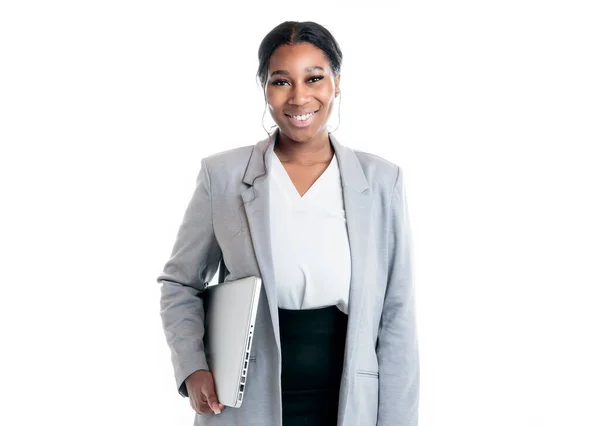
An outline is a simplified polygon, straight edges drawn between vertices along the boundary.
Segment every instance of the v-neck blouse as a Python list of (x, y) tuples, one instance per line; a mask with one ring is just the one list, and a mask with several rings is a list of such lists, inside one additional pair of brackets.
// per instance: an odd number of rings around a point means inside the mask
[(347, 315), (350, 285), (351, 263), (340, 174), (335, 153), (327, 168), (302, 197), (301, 197), (283, 165), (275, 153), (272, 143), (268, 150), (270, 205), (270, 229), (274, 272), (278, 295), (278, 307), (285, 309), (313, 309), (330, 306), (336, 306)]

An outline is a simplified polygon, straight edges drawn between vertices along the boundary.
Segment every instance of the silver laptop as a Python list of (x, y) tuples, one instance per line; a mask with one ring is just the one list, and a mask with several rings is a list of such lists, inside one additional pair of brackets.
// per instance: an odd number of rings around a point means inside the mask
[(242, 404), (255, 325), (262, 281), (259, 277), (252, 276), (209, 286), (206, 290), (204, 299), (205, 315), (205, 351), (210, 370), (214, 376), (217, 396), (220, 403), (230, 407), (239, 408)]

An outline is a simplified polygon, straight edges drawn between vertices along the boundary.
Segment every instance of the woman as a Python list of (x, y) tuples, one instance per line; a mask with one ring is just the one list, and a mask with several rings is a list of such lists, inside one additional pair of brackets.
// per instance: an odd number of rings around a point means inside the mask
[[(197, 412), (194, 425), (270, 425), (417, 426), (419, 369), (411, 263), (411, 241), (401, 168), (379, 157), (347, 148), (328, 132), (327, 123), (339, 92), (342, 52), (329, 30), (313, 22), (283, 22), (266, 35), (259, 49), (259, 78), (277, 130), (257, 144), (226, 151), (202, 159), (196, 188), (178, 233), (172, 255), (158, 279), (161, 284), (161, 315), (172, 357), (178, 389)], [(203, 348), (204, 315), (201, 297), (206, 283), (212, 279), (221, 260), (226, 268), (225, 281), (253, 275), (262, 277), (263, 285), (243, 403), (238, 409), (220, 405)]]

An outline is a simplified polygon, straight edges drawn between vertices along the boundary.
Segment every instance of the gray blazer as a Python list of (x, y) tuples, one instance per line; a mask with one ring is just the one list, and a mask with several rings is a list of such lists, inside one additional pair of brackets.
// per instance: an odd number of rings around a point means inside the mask
[[(177, 388), (181, 395), (188, 396), (184, 380), (195, 371), (208, 368), (204, 345), (204, 312), (201, 297), (206, 284), (213, 278), (221, 261), (226, 265), (225, 281), (253, 275), (262, 277), (263, 284), (243, 404), (239, 409), (227, 407), (219, 414), (196, 415), (194, 425), (211, 425), (278, 426), (282, 424), (280, 379), (281, 367), (277, 291), (273, 276), (269, 228), (268, 169), (265, 162), (265, 153), (277, 136), (275, 131), (272, 136), (252, 145), (229, 150), (203, 158), (194, 193), (184, 215), (171, 256), (157, 280), (161, 285), (160, 311), (164, 330), (171, 352)], [(330, 135), (340, 169), (351, 255), (351, 276), (348, 327), (338, 412), (338, 426), (418, 426), (419, 360), (415, 315), (415, 292), (412, 277), (412, 247), (402, 169), (378, 156), (346, 148)]]

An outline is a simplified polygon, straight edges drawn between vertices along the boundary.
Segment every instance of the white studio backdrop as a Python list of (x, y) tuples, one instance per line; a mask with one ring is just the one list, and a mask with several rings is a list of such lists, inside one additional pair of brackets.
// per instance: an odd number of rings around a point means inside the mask
[[(193, 414), (187, 400), (177, 395), (168, 349), (160, 324), (158, 275), (167, 261), (203, 157), (222, 150), (253, 144), (267, 136), (261, 125), (264, 103), (255, 79), (258, 46), (265, 33), (284, 20), (313, 20), (329, 27), (343, 49), (341, 124), (335, 134), (345, 145), (384, 156), (405, 169), (414, 244), (422, 373), (420, 426), (600, 426), (600, 380), (597, 303), (600, 283), (599, 164), (600, 73), (598, 12), (593, 1), (403, 2), (394, 7), (379, 4), (336, 6), (323, 3), (266, 3), (250, 8), (208, 5), (203, 2), (123, 1), (5, 1), (0, 4), (0, 178), (2, 190), (1, 251), (3, 278), (1, 298), (0, 425), (192, 425)], [(337, 110), (330, 123), (337, 126)]]

